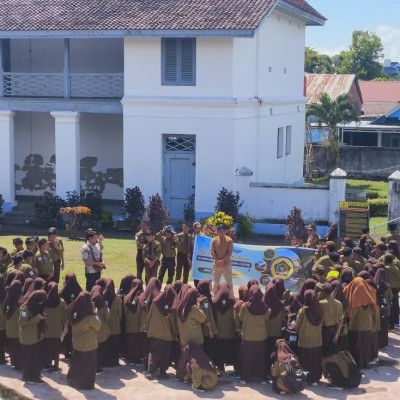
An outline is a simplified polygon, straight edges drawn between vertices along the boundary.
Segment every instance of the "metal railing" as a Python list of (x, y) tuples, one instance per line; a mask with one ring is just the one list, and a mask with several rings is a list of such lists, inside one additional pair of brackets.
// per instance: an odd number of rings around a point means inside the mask
[(123, 98), (124, 78), (123, 73), (71, 73), (67, 76), (63, 73), (31, 73), (3, 72), (3, 92), (5, 97), (51, 97), (92, 98)]
[[(378, 232), (379, 228), (385, 227), (387, 228), (388, 223), (394, 222), (399, 223), (400, 221), (400, 217), (398, 217), (396, 218), (391, 220), (374, 226), (370, 228), (370, 235), (375, 239), (382, 235), (382, 234), (386, 234), (381, 232), (379, 234)], [(387, 234), (387, 231), (386, 232)]]

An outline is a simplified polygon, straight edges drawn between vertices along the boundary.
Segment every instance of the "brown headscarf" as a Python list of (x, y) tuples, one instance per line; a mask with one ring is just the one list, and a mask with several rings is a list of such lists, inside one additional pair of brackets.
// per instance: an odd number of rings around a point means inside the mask
[(132, 283), (135, 278), (136, 280), (136, 277), (132, 274), (127, 274), (122, 278), (120, 283), (119, 294), (122, 296), (124, 296), (128, 294), (132, 286)]
[(20, 304), (19, 302), (21, 298), (21, 288), (22, 286), (20, 280), (16, 280), (11, 282), (10, 286), (8, 287), (6, 297), (3, 303), (3, 309), (7, 320), (11, 318), (16, 310), (19, 308)]
[(246, 302), (246, 307), (250, 313), (257, 316), (266, 314), (268, 311), (268, 306), (263, 302), (262, 297), (263, 296), (259, 286), (255, 285), (253, 285), (250, 289), (249, 297), (249, 301)]
[(239, 291), (239, 300), (235, 303), (234, 308), (235, 309), (237, 309), (241, 307), (247, 299), (248, 289), (246, 285), (241, 285), (239, 288), (238, 293)]
[(386, 290), (391, 288), (391, 286), (387, 278), (386, 270), (381, 268), (378, 268), (375, 275), (374, 280), (375, 283), (377, 287), (377, 291), (381, 297), (385, 295), (383, 294), (387, 291)]
[(173, 287), (176, 292), (176, 293), (179, 297), (180, 290), (181, 291), (183, 284), (183, 282), (179, 280), (178, 280), (173, 283)]
[(182, 286), (178, 296), (179, 300), (182, 300), (183, 297), (188, 290), (192, 288), (193, 287), (189, 284), (183, 284), (183, 286)]
[(91, 315), (95, 315), (94, 311), (91, 304), (91, 297), (89, 292), (85, 291), (81, 291), (77, 298), (67, 307), (67, 311), (68, 319), (71, 325), (75, 325), (81, 321), (86, 317)]
[(153, 301), (157, 308), (160, 313), (166, 318), (170, 316), (176, 309), (178, 305), (178, 298), (176, 293), (172, 285), (173, 284), (168, 284), (165, 288), (163, 292), (156, 297)]
[(48, 298), (45, 304), (45, 307), (49, 308), (53, 308), (57, 307), (60, 303), (61, 301), (58, 290), (58, 286), (56, 282), (49, 282), (47, 286), (47, 298)]
[[(31, 293), (29, 297), (20, 307), (26, 307), (31, 314), (35, 316), (39, 314), (43, 314), (44, 307), (47, 300), (47, 293), (43, 290), (36, 290)], [(37, 326), (37, 330), (38, 338), (40, 338), (41, 333), (47, 332), (47, 325), (46, 320), (40, 320)]]
[(46, 290), (46, 286), (47, 282), (43, 279), (39, 277), (38, 277), (34, 279), (34, 284), (33, 286), (34, 290)]
[(371, 279), (371, 276), (369, 272), (365, 270), (361, 271), (357, 274), (357, 277), (360, 277), (365, 280), (370, 279)]
[(289, 316), (293, 316), (298, 314), (296, 313), (303, 307), (304, 303), (304, 298), (306, 290), (315, 290), (316, 284), (317, 283), (314, 279), (310, 278), (309, 277), (302, 285), (299, 290), (297, 294), (294, 295), (293, 301), (289, 307)]
[(230, 290), (228, 284), (224, 283), (220, 283), (219, 285), (219, 289), (216, 295), (213, 299), (213, 303), (216, 310), (217, 310), (223, 314), (234, 306), (236, 302), (236, 299), (231, 295)]
[(353, 279), (353, 273), (350, 269), (346, 268), (345, 268), (341, 271), (340, 275), (340, 279), (342, 283), (343, 284), (348, 285)]
[(272, 282), (275, 285), (279, 299), (282, 300), (285, 292), (285, 287), (284, 280), (280, 278), (274, 278)]
[(177, 314), (179, 318), (182, 322), (185, 322), (187, 318), (193, 307), (197, 305), (198, 293), (197, 289), (193, 288), (191, 288), (187, 290), (179, 304), (177, 308)]
[(296, 365), (300, 364), (299, 363), (298, 357), (296, 355), (291, 349), (288, 344), (284, 339), (278, 339), (275, 344), (276, 350), (276, 360), (281, 363)]
[(34, 281), (32, 278), (26, 278), (26, 279), (22, 288), (22, 295), (24, 295), (29, 291), (31, 286), (32, 286), (33, 289)]
[(4, 299), (5, 301), (6, 295), (5, 280), (3, 275), (1, 273), (0, 276), (0, 303), (3, 303)]
[(95, 307), (99, 310), (100, 310), (106, 307), (105, 298), (104, 300), (103, 293), (103, 289), (98, 285), (94, 285), (92, 288), (90, 293), (91, 297), (91, 302), (94, 303)]
[(278, 293), (276, 287), (273, 283), (269, 283), (266, 287), (266, 289), (263, 298), (264, 303), (267, 304), (268, 308), (271, 310), (270, 313), (270, 318), (273, 318), (277, 316), (284, 308), (285, 307), (283, 302), (279, 299)]
[(255, 285), (259, 286), (259, 284), (258, 280), (253, 278), (254, 279), (250, 279), (247, 284), (248, 291), (249, 290), (250, 290), (251, 287)]
[(332, 298), (336, 299), (342, 303), (343, 311), (345, 313), (347, 312), (349, 305), (348, 301), (346, 297), (343, 292), (343, 287), (340, 281), (338, 280), (334, 280), (330, 283), (332, 287)]
[(186, 359), (185, 361), (190, 365), (190, 367), (195, 369), (197, 368), (217, 373), (217, 369), (213, 362), (199, 346), (192, 342), (190, 342), (182, 349), (183, 355)]
[(137, 310), (139, 303), (139, 298), (140, 296), (143, 292), (143, 287), (142, 283), (140, 279), (134, 279), (132, 283), (131, 289), (127, 295), (125, 295), (124, 300), (124, 304), (128, 310), (129, 309), (134, 314)]
[(106, 302), (107, 301), (108, 303), (108, 307), (111, 309), (113, 303), (116, 297), (114, 282), (112, 279), (108, 278), (106, 279), (105, 280), (105, 287), (103, 291), (103, 296)]
[(95, 285), (97, 285), (101, 286), (103, 290), (105, 289), (106, 285), (106, 279), (104, 278), (98, 278), (100, 279), (96, 280)]
[(368, 305), (375, 314), (378, 312), (376, 301), (376, 290), (366, 283), (361, 277), (357, 277), (352, 281), (345, 287), (343, 291), (349, 303), (349, 308), (346, 314), (351, 318), (353, 315), (355, 308), (366, 306)]
[(162, 285), (160, 281), (156, 278), (154, 277), (149, 280), (144, 292), (139, 297), (139, 302), (141, 307), (143, 311), (149, 311), (153, 301), (160, 293)]
[(8, 274), (5, 285), (6, 287), (10, 286), (12, 281), (17, 280), (21, 283), (21, 287), (24, 285), (25, 281), (25, 276), (23, 272), (19, 270), (15, 270), (15, 269)]
[(326, 235), (325, 234), (325, 239), (326, 237), (328, 241), (334, 241), (338, 236), (338, 224), (336, 223), (332, 223)]
[(319, 302), (314, 290), (306, 290), (304, 296), (304, 304), (302, 308), (304, 311), (308, 321), (314, 326), (318, 326), (323, 322), (324, 311), (322, 306)]
[(200, 281), (197, 287), (197, 290), (199, 294), (198, 302), (200, 302), (206, 299), (208, 299), (209, 303), (212, 304), (212, 298), (210, 290), (210, 284), (211, 280), (207, 279), (204, 279)]
[(344, 237), (343, 241), (345, 246), (343, 247), (348, 247), (352, 249), (355, 247), (354, 241), (349, 237)]
[(82, 289), (77, 280), (75, 273), (67, 273), (65, 277), (65, 284), (60, 293), (60, 297), (63, 298), (67, 305), (71, 304), (74, 300), (76, 300), (82, 290)]

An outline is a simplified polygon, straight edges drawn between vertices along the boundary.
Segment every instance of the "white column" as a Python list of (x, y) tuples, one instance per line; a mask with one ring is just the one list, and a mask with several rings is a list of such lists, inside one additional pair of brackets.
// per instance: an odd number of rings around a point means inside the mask
[(382, 147), (382, 133), (383, 132), (379, 131), (377, 133), (377, 145), (378, 147)]
[(0, 158), (0, 193), (3, 197), (4, 201), (3, 210), (5, 212), (11, 211), (12, 207), (16, 205), (15, 196), (14, 153), (14, 112), (7, 110), (0, 110), (0, 141), (2, 150)]
[(333, 222), (339, 223), (339, 219), (340, 215), (339, 205), (340, 201), (345, 201), (346, 195), (345, 197), (346, 187), (346, 181), (347, 173), (341, 169), (337, 168), (332, 172), (330, 176), (329, 187), (329, 223), (335, 223)]
[(78, 195), (80, 192), (80, 127), (79, 120), (80, 114), (77, 112), (50, 112), (55, 119), (55, 145), (56, 167), (56, 194), (65, 199), (67, 191), (77, 191)]
[[(393, 173), (393, 174), (389, 176), (388, 181), (389, 179), (389, 186), (388, 207), (388, 221), (395, 219), (400, 217), (400, 171), (398, 170)], [(399, 228), (399, 220), (397, 224)]]

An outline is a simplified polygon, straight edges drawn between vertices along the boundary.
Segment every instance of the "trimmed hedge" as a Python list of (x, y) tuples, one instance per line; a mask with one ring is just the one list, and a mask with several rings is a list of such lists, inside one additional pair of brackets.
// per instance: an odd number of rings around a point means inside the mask
[(366, 194), (366, 198), (369, 199), (376, 199), (380, 198), (379, 193), (375, 192), (371, 192), (367, 191)]
[(370, 217), (383, 217), (387, 216), (388, 210), (388, 199), (383, 198), (380, 198), (376, 199), (372, 199), (368, 200), (370, 211)]

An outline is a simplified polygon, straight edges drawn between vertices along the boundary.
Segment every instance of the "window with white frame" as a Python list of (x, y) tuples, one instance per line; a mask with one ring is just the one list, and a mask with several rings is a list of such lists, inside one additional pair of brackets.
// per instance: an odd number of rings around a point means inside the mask
[(291, 126), (286, 126), (286, 142), (285, 151), (286, 155), (290, 155), (291, 153), (292, 134), (292, 126), (290, 125)]
[(277, 158), (279, 158), (283, 157), (284, 153), (284, 129), (283, 127), (279, 127), (278, 129), (277, 140)]

